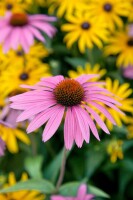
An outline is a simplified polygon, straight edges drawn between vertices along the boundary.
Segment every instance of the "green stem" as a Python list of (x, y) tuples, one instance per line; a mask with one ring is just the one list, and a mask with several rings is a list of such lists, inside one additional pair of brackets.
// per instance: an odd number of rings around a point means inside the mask
[(60, 173), (56, 186), (56, 191), (58, 191), (60, 186), (61, 186), (62, 183), (64, 178), (66, 163), (66, 155), (67, 151), (65, 147), (64, 148), (62, 160), (61, 166)]

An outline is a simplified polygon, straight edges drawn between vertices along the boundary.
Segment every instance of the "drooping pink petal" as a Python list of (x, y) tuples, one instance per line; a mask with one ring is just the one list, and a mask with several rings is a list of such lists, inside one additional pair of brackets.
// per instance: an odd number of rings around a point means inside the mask
[(89, 103), (95, 107), (103, 113), (107, 118), (108, 119), (115, 125), (116, 125), (116, 123), (112, 116), (111, 115), (106, 108), (95, 102), (91, 101)]
[(72, 147), (74, 140), (74, 130), (75, 132), (74, 127), (74, 122), (75, 124), (74, 119), (71, 109), (71, 108), (68, 107), (67, 110), (65, 118), (64, 129), (64, 137), (65, 145), (66, 149), (70, 150)]
[(11, 42), (11, 47), (15, 50), (17, 50), (18, 46), (18, 45), (20, 42), (21, 29), (20, 28), (16, 28), (12, 31)]
[(87, 143), (89, 143), (90, 138), (89, 127), (87, 122), (86, 117), (84, 114), (83, 109), (79, 106), (74, 106), (73, 109), (77, 118), (80, 129), (82, 133), (82, 136)]
[(35, 28), (31, 26), (28, 26), (28, 28), (32, 34), (33, 34), (35, 38), (43, 42), (45, 42), (45, 39), (39, 31)]
[(29, 46), (32, 46), (34, 43), (34, 38), (32, 33), (30, 32), (29, 27), (30, 26), (25, 26), (21, 31), (21, 35), (22, 33), (25, 38)]
[(52, 115), (58, 108), (58, 106), (53, 106), (55, 107), (51, 107), (44, 111), (39, 114), (38, 113), (30, 123), (27, 129), (27, 133), (29, 133), (37, 129), (41, 126), (47, 122), (45, 121), (49, 121), (48, 120)]
[(59, 106), (59, 107), (53, 114), (47, 123), (44, 130), (43, 135), (43, 141), (45, 142), (51, 138), (54, 134), (58, 128), (62, 120), (64, 114), (65, 108), (64, 106)]
[(20, 38), (20, 44), (25, 52), (26, 53), (28, 53), (29, 49), (30, 46), (28, 44), (26, 39), (24, 35), (22, 34)]
[(99, 116), (94, 110), (89, 107), (85, 105), (85, 107), (90, 114), (94, 117), (94, 119), (98, 124), (101, 128), (102, 129), (108, 134), (110, 134), (110, 133), (107, 127), (100, 117)]

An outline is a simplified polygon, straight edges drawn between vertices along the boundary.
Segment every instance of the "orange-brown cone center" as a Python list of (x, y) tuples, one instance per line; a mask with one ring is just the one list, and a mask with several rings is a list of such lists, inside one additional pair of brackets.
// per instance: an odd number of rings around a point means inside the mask
[(15, 13), (14, 15), (13, 13), (10, 19), (10, 23), (9, 21), (10, 25), (15, 26), (24, 26), (28, 24), (28, 16), (26, 14), (22, 13)]
[(80, 104), (83, 99), (84, 95), (84, 90), (82, 86), (78, 81), (69, 79), (64, 79), (66, 80), (61, 81), (56, 87), (54, 90), (54, 94), (57, 101), (57, 103), (58, 103), (64, 106), (72, 106)]

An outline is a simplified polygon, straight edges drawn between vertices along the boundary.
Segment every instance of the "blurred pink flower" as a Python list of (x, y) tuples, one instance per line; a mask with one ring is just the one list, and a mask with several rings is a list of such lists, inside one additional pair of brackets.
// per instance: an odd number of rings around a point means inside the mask
[(133, 37), (133, 24), (129, 24), (131, 25), (128, 25), (128, 35), (132, 37)]
[(0, 137), (0, 156), (3, 156), (4, 154), (5, 147), (5, 143)]
[(44, 78), (39, 82), (33, 86), (22, 85), (21, 87), (31, 89), (32, 90), (24, 93), (10, 98), (10, 101), (12, 101), (11, 108), (23, 110), (23, 113), (17, 118), (17, 122), (19, 122), (33, 117), (27, 129), (28, 133), (32, 132), (47, 122), (47, 123), (43, 132), (43, 141), (45, 142), (51, 138), (54, 135), (62, 121), (64, 118), (64, 135), (65, 145), (67, 149), (71, 149), (74, 141), (78, 147), (82, 147), (84, 139), (89, 144), (90, 136), (90, 129), (97, 140), (100, 140), (97, 128), (92, 118), (92, 116), (101, 128), (104, 131), (109, 135), (109, 131), (104, 123), (97, 113), (92, 107), (95, 107), (101, 112), (114, 124), (116, 123), (111, 115), (101, 103), (106, 105), (119, 112), (122, 112), (115, 106), (120, 104), (114, 99), (112, 94), (107, 90), (101, 87), (100, 86), (104, 83), (100, 82), (88, 82), (89, 79), (99, 76), (92, 74), (90, 75), (82, 75), (75, 79), (65, 79), (62, 75), (58, 76), (46, 78)]
[(17, 13), (11, 14), (13, 13), (8, 13), (2, 18), (0, 18), (0, 43), (4, 44), (3, 45), (4, 52), (7, 52), (10, 48), (14, 48), (12, 49), (16, 50), (20, 44), (26, 53), (27, 52), (29, 51), (29, 47), (34, 44), (34, 38), (38, 39), (40, 41), (45, 42), (45, 40), (44, 36), (40, 33), (41, 31), (45, 33), (50, 37), (53, 37), (56, 32), (56, 28), (55, 28), (51, 25), (48, 23), (51, 22), (56, 21), (56, 17), (51, 17), (46, 15), (40, 14), (32, 15), (28, 15), (24, 13)]
[(122, 68), (122, 72), (124, 77), (129, 79), (133, 79), (133, 66), (129, 65), (128, 67)]
[(60, 196), (56, 195), (53, 195), (51, 198), (51, 200), (92, 200), (94, 197), (95, 196), (91, 194), (87, 194), (87, 186), (84, 184), (82, 184), (79, 188), (77, 193), (77, 197), (65, 197), (58, 195)]

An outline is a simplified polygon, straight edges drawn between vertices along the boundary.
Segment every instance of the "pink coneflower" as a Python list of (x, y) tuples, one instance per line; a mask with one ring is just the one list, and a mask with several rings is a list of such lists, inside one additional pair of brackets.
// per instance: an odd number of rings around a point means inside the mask
[(65, 79), (62, 75), (58, 76), (46, 78), (44, 78), (39, 82), (33, 86), (22, 85), (23, 88), (28, 88), (32, 90), (16, 96), (9, 99), (14, 103), (11, 104), (11, 108), (22, 110), (25, 111), (18, 117), (17, 122), (19, 122), (33, 117), (27, 129), (28, 133), (32, 132), (37, 129), (44, 124), (47, 123), (43, 132), (43, 141), (45, 142), (51, 138), (55, 133), (64, 118), (64, 135), (65, 145), (67, 149), (71, 149), (74, 140), (78, 147), (82, 147), (84, 139), (89, 144), (90, 136), (90, 129), (97, 140), (100, 140), (98, 132), (95, 124), (93, 118), (104, 131), (109, 135), (109, 131), (104, 123), (99, 116), (92, 107), (96, 107), (100, 111), (114, 124), (116, 123), (110, 113), (105, 109), (104, 104), (113, 109), (120, 111), (115, 105), (120, 105), (117, 101), (113, 99), (112, 94), (104, 88), (100, 87), (103, 84), (100, 82), (88, 82), (88, 80), (97, 76), (98, 75), (82, 75), (75, 79)]
[(3, 156), (4, 155), (5, 145), (4, 141), (0, 138), (0, 156)]
[(49, 22), (57, 21), (55, 17), (50, 17), (46, 15), (40, 14), (32, 15), (28, 15), (24, 13), (17, 13), (11, 14), (13, 13), (7, 13), (6, 16), (0, 19), (0, 43), (4, 44), (3, 45), (4, 52), (6, 52), (11, 48), (15, 50), (17, 49), (20, 44), (26, 53), (27, 52), (28, 52), (30, 46), (33, 45), (34, 41), (34, 37), (35, 38), (43, 42), (45, 42), (45, 40), (44, 36), (40, 33), (41, 31), (48, 35), (49, 37), (53, 37), (56, 31), (56, 30)]
[(92, 200), (94, 197), (95, 196), (91, 194), (87, 194), (87, 186), (84, 184), (82, 184), (79, 188), (77, 193), (77, 197), (65, 197), (58, 195), (53, 195), (51, 198), (51, 200)]
[(129, 65), (128, 67), (124, 68), (122, 68), (122, 72), (124, 77), (128, 79), (133, 79), (133, 65)]

